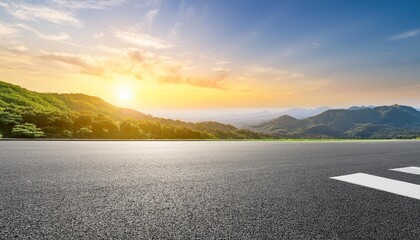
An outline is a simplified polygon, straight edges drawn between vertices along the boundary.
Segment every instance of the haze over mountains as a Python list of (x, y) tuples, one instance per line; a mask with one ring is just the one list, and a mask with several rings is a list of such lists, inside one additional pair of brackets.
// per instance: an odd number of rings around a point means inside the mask
[(270, 120), (283, 115), (287, 115), (292, 116), (299, 119), (314, 116), (323, 112), (329, 109), (328, 107), (321, 107), (312, 109), (298, 108), (294, 108), (282, 111), (259, 111), (247, 113), (237, 113), (227, 114), (205, 118), (200, 119), (202, 120), (222, 122), (227, 124), (231, 124), (237, 127), (246, 127), (255, 124)]
[(369, 107), (353, 107), (349, 109), (344, 109), (328, 110), (318, 115), (303, 119), (299, 119), (286, 115), (249, 127), (249, 129), (262, 133), (269, 134), (278, 137), (283, 137), (332, 138), (412, 138), (420, 135), (420, 112), (414, 108), (408, 106), (398, 105), (391, 106)]
[(244, 129), (239, 129), (231, 125), (214, 122), (208, 122), (193, 123), (176, 120), (155, 117), (135, 110), (117, 107), (97, 97), (80, 94), (39, 93), (25, 89), (15, 85), (0, 81), (0, 137), (38, 137), (102, 139), (240, 139), (269, 137)]
[[(282, 112), (273, 113), (265, 111), (248, 114), (233, 114), (221, 116), (217, 119), (221, 122), (209, 121), (194, 123), (156, 117), (130, 109), (120, 108), (106, 102), (100, 98), (81, 94), (38, 93), (4, 82), (0, 82), (0, 134), (6, 137), (27, 137), (92, 138), (167, 139), (222, 139), (277, 138), (412, 138), (420, 136), (420, 112), (413, 107), (398, 105), (376, 107), (372, 106), (354, 106), (347, 109), (331, 109), (324, 107), (313, 109), (292, 109)], [(240, 129), (227, 123), (246, 128)]]

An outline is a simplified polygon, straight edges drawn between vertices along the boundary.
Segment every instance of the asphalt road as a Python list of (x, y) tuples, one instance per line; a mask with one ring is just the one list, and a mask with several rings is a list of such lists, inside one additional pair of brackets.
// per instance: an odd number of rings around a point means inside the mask
[(420, 185), (420, 175), (392, 171), (388, 169), (420, 165), (420, 141), (352, 142), (118, 142), (12, 142), (2, 141), (0, 145), (0, 239), (189, 239), (193, 238), (212, 239), (420, 239), (420, 200), (331, 179), (330, 177), (360, 172)]

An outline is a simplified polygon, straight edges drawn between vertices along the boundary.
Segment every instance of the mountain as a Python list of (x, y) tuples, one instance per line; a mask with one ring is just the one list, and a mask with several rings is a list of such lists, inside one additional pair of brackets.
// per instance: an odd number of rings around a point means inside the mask
[(276, 115), (273, 113), (269, 111), (259, 111), (255, 112), (239, 114), (229, 114), (211, 117), (205, 118), (207, 119), (201, 119), (204, 120), (215, 121), (233, 125), (238, 127), (242, 127), (248, 125), (257, 123), (271, 119), (279, 115)]
[(376, 106), (366, 106), (362, 105), (364, 106), (353, 106), (347, 109), (348, 110), (359, 110), (367, 108), (373, 108)]
[(408, 106), (398, 105), (384, 106), (371, 108), (367, 107), (358, 109), (345, 109), (329, 110), (315, 116), (303, 119), (298, 119), (288, 116), (284, 116), (249, 127), (249, 129), (266, 134), (270, 134), (279, 137), (296, 137), (300, 138), (304, 137), (317, 138), (395, 138), (399, 137), (406, 138), (410, 138), (420, 136), (420, 112), (413, 108)]
[(86, 111), (98, 114), (103, 114), (111, 117), (115, 119), (122, 119), (128, 117), (132, 117), (136, 119), (149, 119), (154, 117), (131, 109), (120, 108), (110, 104), (97, 97), (81, 94), (68, 94), (46, 93), (41, 93), (30, 91), (19, 86), (0, 81), (0, 107), (4, 108), (12, 106), (27, 107), (42, 111)]
[(130, 109), (117, 107), (97, 97), (81, 94), (70, 94), (42, 93), (31, 91), (16, 85), (0, 81), (0, 137), (42, 137), (73, 138), (100, 138), (107, 139), (111, 138), (146, 139), (229, 139), (262, 138), (268, 136), (243, 129), (239, 129), (231, 125), (210, 121), (206, 122), (194, 123), (156, 117)]
[(263, 111), (254, 112), (250, 113), (238, 114), (228, 114), (209, 118), (208, 120), (220, 122), (233, 125), (237, 127), (245, 127), (269, 120), (275, 118), (279, 116), (288, 115), (299, 119), (314, 116), (323, 112), (330, 109), (327, 107), (320, 107), (314, 109), (294, 108), (279, 112)]
[(317, 115), (330, 109), (331, 108), (327, 107), (323, 106), (325, 107), (320, 107), (312, 109), (297, 108), (293, 108), (282, 112), (277, 113), (277, 116), (286, 115), (288, 115), (298, 119), (301, 119), (311, 117)]

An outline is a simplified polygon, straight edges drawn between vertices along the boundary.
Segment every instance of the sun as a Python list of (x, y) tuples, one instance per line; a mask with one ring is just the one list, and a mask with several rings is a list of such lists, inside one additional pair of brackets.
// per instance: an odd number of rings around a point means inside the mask
[(123, 102), (127, 102), (131, 101), (134, 97), (134, 94), (133, 89), (127, 86), (121, 86), (116, 89), (116, 97), (117, 97), (119, 101)]

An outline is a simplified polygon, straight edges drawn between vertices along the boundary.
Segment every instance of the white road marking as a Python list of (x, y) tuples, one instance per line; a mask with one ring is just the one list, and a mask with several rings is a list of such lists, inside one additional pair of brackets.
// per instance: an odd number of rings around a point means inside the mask
[(420, 175), (420, 167), (416, 167), (413, 166), (411, 167), (398, 168), (392, 169), (389, 170), (396, 171), (407, 173), (413, 174)]
[(420, 185), (405, 182), (386, 178), (376, 176), (362, 173), (357, 173), (353, 174), (334, 177), (330, 178), (333, 179), (367, 187), (388, 192), (407, 197), (414, 198), (420, 200)]

